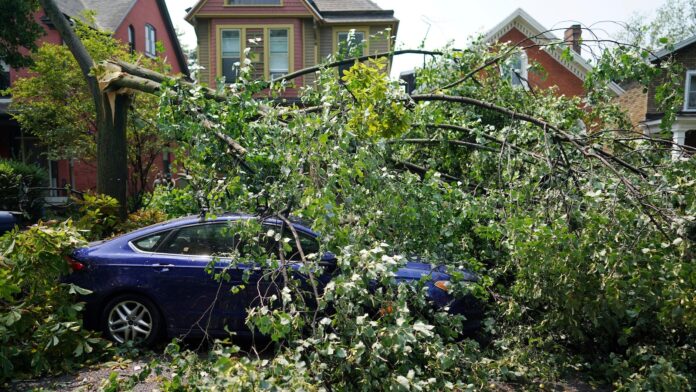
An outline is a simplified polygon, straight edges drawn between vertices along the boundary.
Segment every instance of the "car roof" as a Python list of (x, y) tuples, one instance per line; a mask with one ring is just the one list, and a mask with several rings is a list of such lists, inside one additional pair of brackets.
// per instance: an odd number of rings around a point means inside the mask
[[(264, 217), (260, 215), (255, 215), (243, 213), (226, 213), (218, 215), (191, 215), (170, 220), (145, 227), (126, 234), (123, 237), (130, 239), (139, 237), (160, 231), (194, 224), (218, 222), (225, 222), (241, 220), (258, 219), (262, 219), (264, 223), (268, 223), (276, 225), (280, 225), (283, 223), (280, 219), (272, 217)], [(296, 229), (317, 237), (317, 234), (307, 226), (301, 223), (296, 218), (291, 218), (290, 221)]]

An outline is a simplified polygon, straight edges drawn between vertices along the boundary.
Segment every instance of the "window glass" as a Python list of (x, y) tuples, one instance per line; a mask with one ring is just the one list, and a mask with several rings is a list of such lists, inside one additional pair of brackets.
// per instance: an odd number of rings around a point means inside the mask
[(364, 32), (356, 31), (350, 32), (338, 32), (338, 47), (339, 53), (345, 55), (349, 55), (353, 54), (355, 57), (359, 57), (363, 55), (365, 37)]
[(696, 73), (689, 73), (688, 76), (687, 89), (688, 87), (687, 95), (687, 99), (686, 108), (690, 110), (696, 110)]
[(128, 36), (129, 48), (131, 52), (135, 52), (135, 30), (133, 26), (129, 24), (128, 29)]
[(200, 225), (190, 226), (179, 229), (169, 241), (159, 251), (163, 253), (190, 255), (200, 255), (231, 256), (241, 252), (242, 243), (240, 240), (239, 235), (235, 234), (232, 226), (225, 224), (206, 224)]
[(165, 231), (167, 232), (162, 232), (158, 233), (142, 238), (133, 241), (133, 245), (139, 250), (151, 252), (155, 250), (157, 245), (160, 241), (166, 237), (169, 231)]
[(145, 27), (146, 46), (145, 49), (146, 54), (152, 56), (156, 56), (156, 31), (154, 27), (148, 24)]
[(226, 82), (234, 82), (237, 78), (239, 67), (238, 63), (241, 61), (241, 32), (238, 30), (223, 30), (221, 34), (222, 64), (222, 75), (225, 76)]
[[(291, 250), (285, 252), (285, 256), (286, 260), (299, 261), (302, 259), (295, 239), (291, 230), (287, 229), (284, 229), (281, 236), (281, 241), (285, 241), (286, 238), (290, 240), (286, 242), (290, 245)], [(315, 237), (297, 230), (303, 252), (306, 256), (319, 251), (319, 244)], [(267, 231), (265, 242), (266, 249), (280, 259), (279, 250), (280, 252), (279, 243), (275, 240), (276, 236), (269, 237)], [(277, 232), (281, 229), (277, 226), (265, 226), (265, 229)]]
[(288, 33), (288, 29), (270, 29), (270, 59), (269, 66), (271, 78), (276, 78), (286, 74), (289, 72), (289, 54)]

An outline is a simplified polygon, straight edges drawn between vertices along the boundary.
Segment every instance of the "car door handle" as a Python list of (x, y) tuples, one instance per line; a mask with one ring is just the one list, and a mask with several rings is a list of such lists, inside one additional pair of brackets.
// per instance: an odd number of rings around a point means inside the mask
[(156, 271), (163, 272), (168, 272), (170, 268), (174, 267), (174, 265), (172, 264), (155, 264), (152, 266)]

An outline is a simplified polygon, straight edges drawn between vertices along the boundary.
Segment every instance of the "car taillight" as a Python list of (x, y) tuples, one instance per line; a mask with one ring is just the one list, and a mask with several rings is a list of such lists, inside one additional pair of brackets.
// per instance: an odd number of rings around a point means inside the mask
[(85, 269), (85, 264), (82, 263), (69, 256), (65, 256), (65, 258), (68, 263), (68, 264), (72, 271), (80, 271)]

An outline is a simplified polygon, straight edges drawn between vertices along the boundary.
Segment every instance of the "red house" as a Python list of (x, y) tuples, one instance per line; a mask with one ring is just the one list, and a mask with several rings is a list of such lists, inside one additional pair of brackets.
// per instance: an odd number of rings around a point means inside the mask
[[(133, 50), (141, 52), (146, 56), (165, 56), (170, 64), (174, 73), (189, 74), (187, 61), (179, 42), (164, 0), (56, 0), (60, 10), (69, 18), (79, 18), (86, 10), (95, 11), (95, 28), (113, 33), (114, 37), (129, 44)], [(47, 161), (42, 155), (42, 150), (33, 136), (24, 132), (8, 112), (11, 96), (0, 97), (0, 158), (36, 162), (48, 169), (51, 187), (63, 187), (68, 185), (77, 190), (93, 190), (96, 186), (96, 166), (92, 163), (75, 160)], [(41, 9), (36, 15), (36, 19), (45, 30), (45, 34), (40, 40), (40, 44), (45, 42), (57, 44), (62, 42), (59, 35)], [(0, 63), (0, 90), (9, 87), (15, 80), (26, 75), (27, 71), (22, 69), (14, 70)], [(166, 154), (156, 164), (161, 168), (168, 167)], [(162, 42), (164, 53), (156, 53), (156, 42)]]
[[(511, 61), (513, 68), (510, 73), (512, 83), (539, 89), (556, 88), (559, 95), (574, 96), (581, 96), (585, 94), (583, 86), (585, 76), (593, 67), (582, 57), (581, 52), (582, 29), (580, 25), (573, 25), (564, 31), (563, 41), (571, 48), (572, 61), (562, 58), (563, 47), (552, 47), (542, 46), (525, 49), (521, 55)], [(500, 43), (508, 43), (522, 47), (561, 41), (554, 33), (542, 25), (522, 9), (519, 8), (484, 35), (484, 41), (491, 44)], [(544, 71), (543, 75), (533, 72), (529, 72), (528, 68), (531, 63), (538, 63)], [(611, 88), (616, 95), (621, 95), (624, 91), (617, 85), (612, 83)]]
[[(395, 18), (393, 10), (384, 10), (369, 0), (200, 0), (189, 11), (185, 19), (195, 27), (198, 43), (198, 61), (202, 69), (198, 77), (201, 82), (212, 85), (223, 79), (228, 83), (235, 80), (239, 65), (247, 56), (254, 67), (254, 78), (265, 80), (318, 64), (341, 49), (357, 47), (363, 54), (385, 52), (392, 48), (399, 21)], [(300, 87), (313, 81), (314, 74), (294, 80), (296, 86)], [(285, 93), (287, 97), (297, 96), (296, 90), (291, 89)], [(244, 53), (245, 47), (250, 49), (249, 55)]]

